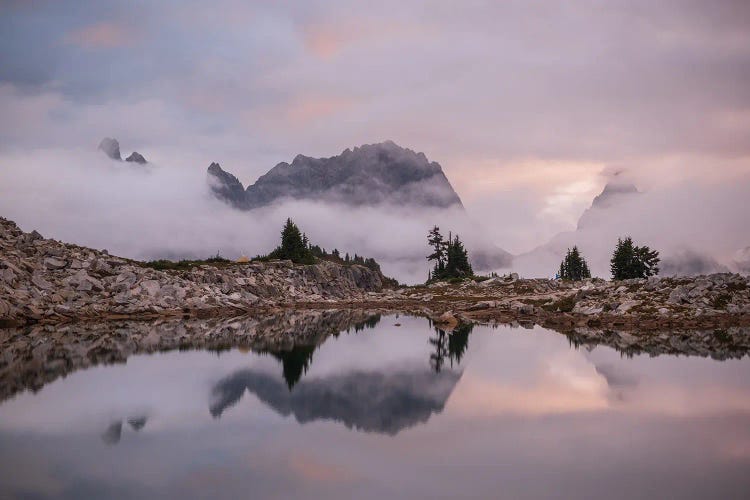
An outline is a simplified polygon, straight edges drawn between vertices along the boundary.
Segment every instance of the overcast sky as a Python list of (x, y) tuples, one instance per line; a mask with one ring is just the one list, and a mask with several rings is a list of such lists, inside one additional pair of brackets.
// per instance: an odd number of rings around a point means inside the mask
[(500, 222), (487, 229), (509, 251), (523, 251), (570, 227), (606, 182), (601, 172), (628, 167), (646, 187), (691, 178), (703, 182), (727, 182), (750, 173), (750, 2), (740, 1), (449, 1), (214, 1), (0, 1), (0, 158), (41, 149), (93, 150), (104, 135), (119, 138), (124, 155), (136, 149), (152, 161), (200, 171), (216, 160), (247, 184), (279, 162), (291, 160), (297, 154), (332, 156), (348, 147), (391, 139), (440, 163), (470, 212)]

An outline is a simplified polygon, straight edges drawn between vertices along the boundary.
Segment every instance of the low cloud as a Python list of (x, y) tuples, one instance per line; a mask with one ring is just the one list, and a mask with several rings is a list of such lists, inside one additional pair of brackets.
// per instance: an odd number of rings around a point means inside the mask
[(609, 261), (618, 237), (631, 236), (637, 245), (646, 245), (661, 252), (663, 275), (686, 274), (701, 274), (726, 271), (744, 271), (739, 262), (742, 249), (750, 246), (750, 222), (745, 209), (750, 188), (750, 173), (739, 173), (732, 177), (712, 183), (688, 180), (664, 186), (651, 186), (639, 193), (619, 195), (604, 207), (591, 209), (586, 213), (585, 222), (577, 230), (560, 233), (545, 244), (516, 258), (513, 266), (527, 276), (554, 275), (567, 248), (577, 245), (587, 259), (593, 274), (606, 278), (610, 276)]
[(407, 282), (424, 281), (428, 271), (426, 233), (433, 224), (441, 225), (447, 237), (448, 231), (458, 232), (471, 249), (496, 252), (484, 237), (482, 227), (459, 209), (407, 209), (390, 205), (378, 207), (350, 207), (328, 203), (305, 201), (289, 201), (247, 212), (238, 211), (213, 198), (209, 192), (205, 170), (201, 167), (182, 168), (161, 164), (141, 166), (111, 160), (99, 151), (41, 150), (31, 154), (3, 155), (4, 168), (0, 175), (0, 214), (17, 222), (26, 232), (36, 228), (45, 236), (96, 248), (105, 248), (112, 253), (136, 259), (178, 258), (204, 258), (217, 253), (233, 259), (245, 254), (250, 256), (267, 253), (278, 244), (280, 230), (286, 217), (292, 217), (307, 234), (311, 241), (328, 249), (377, 258), (385, 273)]

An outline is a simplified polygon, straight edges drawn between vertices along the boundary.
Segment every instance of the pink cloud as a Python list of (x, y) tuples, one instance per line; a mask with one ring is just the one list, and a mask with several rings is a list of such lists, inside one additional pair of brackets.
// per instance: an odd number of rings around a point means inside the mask
[(120, 47), (129, 44), (131, 40), (126, 31), (119, 25), (109, 22), (101, 22), (78, 29), (68, 33), (65, 37), (66, 43), (79, 46), (88, 49), (103, 49)]

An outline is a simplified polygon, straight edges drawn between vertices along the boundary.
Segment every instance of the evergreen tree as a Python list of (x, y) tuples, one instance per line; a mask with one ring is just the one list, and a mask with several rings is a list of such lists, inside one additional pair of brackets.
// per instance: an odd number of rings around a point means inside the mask
[(585, 260), (578, 250), (577, 246), (574, 246), (572, 250), (568, 249), (565, 257), (560, 265), (559, 274), (560, 279), (577, 281), (591, 277), (589, 269)]
[(460, 240), (458, 234), (456, 237), (449, 240), (447, 247), (447, 254), (445, 270), (446, 277), (450, 278), (457, 277), (464, 277), (473, 276), (473, 271), (470, 263), (468, 259), (468, 255), (467, 251)]
[(620, 280), (638, 278), (645, 278), (659, 273), (658, 264), (660, 260), (658, 251), (652, 250), (647, 246), (640, 247), (634, 245), (631, 236), (624, 239), (618, 239), (616, 247), (610, 262), (613, 280)]
[(271, 252), (268, 257), (274, 259), (287, 259), (291, 260), (295, 263), (312, 264), (315, 260), (313, 253), (310, 249), (306, 238), (292, 220), (288, 218), (281, 232), (281, 245)]
[(468, 258), (468, 254), (458, 236), (454, 238), (450, 235), (448, 241), (444, 240), (437, 226), (428, 232), (428, 245), (432, 247), (433, 252), (427, 257), (428, 261), (436, 261), (432, 273), (428, 273), (428, 281), (433, 280), (473, 276), (473, 271)]
[(428, 243), (433, 249), (433, 253), (427, 256), (428, 261), (435, 260), (437, 264), (444, 262), (446, 255), (446, 244), (440, 231), (438, 226), (434, 226), (428, 233)]

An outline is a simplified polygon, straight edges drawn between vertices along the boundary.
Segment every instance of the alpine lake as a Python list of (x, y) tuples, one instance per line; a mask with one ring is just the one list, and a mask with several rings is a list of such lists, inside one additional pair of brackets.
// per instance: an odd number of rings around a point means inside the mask
[[(691, 356), (619, 351), (605, 345), (579, 344), (566, 335), (536, 326), (464, 324), (450, 331), (437, 329), (428, 319), (397, 314), (332, 312), (319, 324), (305, 317), (287, 319), (290, 329), (266, 343), (158, 346), (151, 353), (138, 349), (80, 366), (68, 359), (54, 368), (34, 366), (7, 389), (0, 405), (0, 498), (279, 498), (432, 498), (612, 498), (747, 498), (750, 491), (750, 361), (746, 354)], [(157, 335), (170, 324), (121, 325), (119, 335)]]

